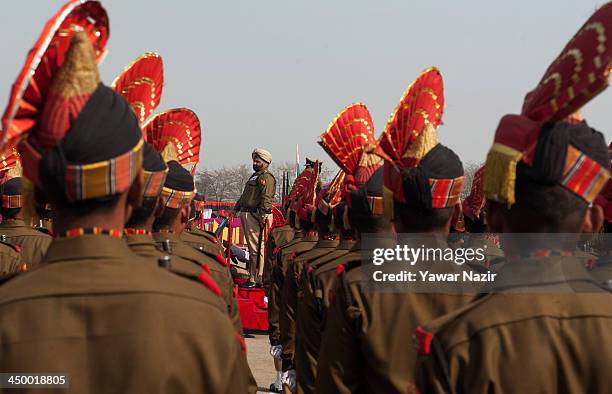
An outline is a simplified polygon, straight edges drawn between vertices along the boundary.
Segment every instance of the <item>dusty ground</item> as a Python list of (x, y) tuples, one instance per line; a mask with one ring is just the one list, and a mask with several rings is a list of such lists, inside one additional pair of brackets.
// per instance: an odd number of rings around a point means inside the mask
[(248, 362), (257, 382), (259, 388), (259, 392), (267, 393), (271, 383), (273, 383), (276, 377), (274, 367), (273, 360), (269, 353), (269, 344), (267, 334), (257, 333), (251, 333), (246, 334), (247, 354)]

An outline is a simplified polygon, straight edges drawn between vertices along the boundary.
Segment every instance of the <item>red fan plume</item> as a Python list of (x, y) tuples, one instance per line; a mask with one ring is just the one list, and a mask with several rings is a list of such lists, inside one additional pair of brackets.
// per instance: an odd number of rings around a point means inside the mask
[(193, 174), (196, 166), (199, 161), (201, 134), (200, 123), (196, 114), (191, 110), (184, 108), (170, 110), (157, 114), (148, 121), (143, 127), (143, 132), (146, 136), (146, 140), (151, 143), (158, 152), (160, 152), (166, 161), (172, 160), (176, 160), (186, 168)]
[(612, 2), (608, 2), (593, 14), (569, 42), (554, 62), (550, 65), (537, 87), (525, 96), (522, 113), (534, 121), (543, 122), (558, 121), (570, 115), (580, 108), (608, 86), (612, 60), (612, 47), (609, 43), (608, 33), (612, 28)]
[(426, 125), (430, 124), (436, 129), (442, 121), (444, 102), (444, 92), (442, 76), (437, 68), (431, 67), (422, 72), (407, 89), (392, 113), (380, 139), (378, 152), (389, 161), (401, 167), (410, 167), (416, 165), (421, 157), (416, 157), (411, 150), (411, 145), (424, 130)]
[(48, 21), (39, 37), (27, 56), (26, 61), (12, 88), (8, 104), (2, 117), (1, 146), (14, 146), (19, 138), (36, 124), (40, 116), (43, 105), (53, 77), (58, 69), (64, 63), (64, 56), (70, 45), (73, 36), (76, 31), (84, 31), (93, 44), (97, 61), (100, 62), (106, 54), (106, 45), (109, 34), (108, 18), (105, 10), (98, 1), (84, 0), (72, 0), (66, 4)]
[(485, 199), (483, 187), (483, 179), (485, 167), (483, 165), (475, 172), (472, 180), (472, 184), (470, 193), (463, 202), (462, 205), (464, 215), (472, 219), (480, 217), (480, 213), (485, 204)]
[(354, 175), (359, 164), (363, 152), (366, 146), (376, 144), (373, 122), (370, 114), (366, 106), (360, 103), (353, 103), (340, 112), (330, 124), (325, 132), (321, 134), (319, 143), (322, 147), (343, 171), (347, 174)]
[(284, 225), (286, 224), (286, 219), (283, 214), (277, 207), (273, 205), (272, 208), (272, 215), (273, 217), (272, 228), (285, 226)]
[(160, 54), (148, 52), (142, 55), (129, 64), (117, 78), (113, 82), (111, 86), (117, 92), (123, 96), (130, 105), (136, 114), (141, 125), (153, 112), (159, 104), (163, 88), (163, 62)]
[(317, 195), (315, 205), (321, 212), (327, 215), (329, 211), (335, 207), (340, 202), (342, 197), (343, 185), (345, 181), (345, 174), (343, 170), (339, 170), (333, 180), (328, 184), (323, 187)]

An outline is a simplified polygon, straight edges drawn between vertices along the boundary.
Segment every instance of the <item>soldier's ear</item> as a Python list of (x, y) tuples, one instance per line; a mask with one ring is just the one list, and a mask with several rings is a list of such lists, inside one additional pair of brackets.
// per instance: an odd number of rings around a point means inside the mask
[(604, 215), (602, 207), (598, 205), (594, 205), (588, 208), (585, 214), (581, 230), (582, 233), (594, 233), (599, 231), (603, 225), (604, 219)]
[(186, 226), (189, 221), (190, 214), (190, 210), (191, 208), (190, 204), (183, 204), (183, 206), (181, 208), (180, 216), (181, 224), (184, 226)]

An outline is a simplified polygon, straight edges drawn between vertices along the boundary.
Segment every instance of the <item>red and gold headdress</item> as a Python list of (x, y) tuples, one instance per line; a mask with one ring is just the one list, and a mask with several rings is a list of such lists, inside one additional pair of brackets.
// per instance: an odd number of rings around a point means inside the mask
[(154, 115), (143, 127), (143, 132), (145, 133), (147, 141), (151, 143), (159, 153), (160, 152), (166, 161), (176, 160), (193, 175), (199, 160), (201, 137), (200, 121), (197, 116), (192, 110), (185, 108), (179, 108), (170, 110)]
[(123, 96), (130, 105), (136, 114), (140, 124), (143, 124), (158, 106), (162, 95), (164, 81), (163, 76), (163, 62), (161, 57), (158, 53), (147, 52), (131, 62), (113, 82), (111, 86), (114, 90)]
[[(377, 152), (380, 156), (385, 158), (384, 173), (384, 201), (386, 216), (392, 217), (393, 201), (401, 203), (409, 203), (405, 197), (402, 176), (402, 170), (418, 167), (425, 156), (438, 145), (438, 140), (436, 130), (441, 123), (444, 106), (444, 88), (442, 76), (437, 68), (431, 67), (422, 72), (407, 89), (392, 113), (380, 139)], [(463, 182), (463, 176), (451, 178), (428, 178), (431, 195), (431, 208), (442, 208), (454, 206), (459, 202), (461, 189)]]
[(345, 174), (343, 170), (339, 170), (336, 175), (330, 183), (321, 189), (317, 195), (315, 203), (316, 208), (325, 215), (329, 214), (334, 210), (332, 209), (341, 202), (342, 198), (343, 185), (345, 180)]
[[(550, 65), (537, 87), (526, 95), (521, 115), (507, 115), (502, 118), (496, 132), (493, 146), (489, 152), (486, 164), (487, 170), (484, 179), (484, 191), (487, 198), (512, 206), (515, 200), (516, 165), (521, 162), (529, 166), (533, 164), (536, 146), (542, 128), (545, 124), (561, 121), (574, 113), (608, 86), (612, 60), (612, 47), (609, 43), (608, 33), (612, 27), (612, 3), (607, 3), (594, 13), (564, 48), (559, 57)], [(592, 202), (609, 178), (609, 168), (604, 168), (571, 144), (568, 144), (563, 174), (562, 185), (588, 202)]]
[[(160, 55), (149, 52), (140, 56), (130, 63), (114, 81), (111, 86), (118, 93), (128, 102), (136, 115), (141, 125), (153, 112), (158, 106), (161, 99), (163, 88), (163, 61)], [(160, 171), (149, 171), (146, 167), (146, 159), (143, 168), (144, 187), (143, 196), (146, 198), (153, 198), (159, 196), (161, 192), (168, 172), (167, 168)], [(153, 153), (146, 148), (144, 153), (145, 155)], [(145, 140), (148, 138), (144, 135)]]
[(282, 227), (288, 222), (283, 214), (277, 207), (273, 205), (272, 208), (272, 215), (273, 219), (271, 228)]
[(485, 168), (485, 166), (481, 166), (474, 174), (470, 193), (462, 203), (463, 215), (473, 219), (479, 218), (481, 212), (484, 207), (486, 202), (483, 190), (483, 179)]
[(106, 53), (106, 45), (109, 34), (109, 27), (107, 14), (99, 1), (87, 0), (72, 0), (65, 4), (46, 24), (42, 32), (28, 55), (25, 63), (12, 88), (8, 105), (2, 117), (2, 146), (15, 146), (19, 139), (33, 127), (41, 118), (43, 107), (49, 93), (51, 82), (63, 63), (75, 32), (84, 32), (93, 46), (95, 59), (99, 62), (103, 59)]
[[(121, 111), (112, 113), (112, 117), (105, 116), (122, 105), (113, 101), (107, 88), (101, 84), (96, 62), (103, 58), (109, 31), (107, 14), (98, 1), (74, 0), (66, 4), (46, 25), (30, 54), (13, 87), (10, 100), (3, 117), (4, 134), (2, 139), (6, 146), (13, 146), (20, 139), (19, 148), (25, 177), (42, 189), (44, 182), (51, 182), (52, 176), (39, 176), (39, 164), (42, 159), (48, 160), (44, 171), (53, 171), (53, 177), (61, 177), (64, 181), (53, 186), (64, 188), (63, 195), (70, 201), (92, 199), (124, 192), (130, 185), (141, 167), (143, 139), (136, 141), (128, 137), (116, 146), (106, 147), (106, 159), (90, 163), (85, 159), (72, 162), (67, 158), (61, 159), (53, 148), (59, 147), (68, 135), (83, 142), (90, 122), (99, 124), (98, 116), (109, 122), (119, 122), (128, 129), (132, 126), (129, 118), (124, 119)], [(81, 119), (82, 112), (87, 109), (87, 119)], [(118, 129), (107, 135), (124, 130)], [(96, 102), (89, 105), (94, 97)]]
[(328, 154), (346, 175), (345, 180), (351, 189), (363, 186), (369, 178), (382, 164), (382, 160), (372, 152), (376, 144), (374, 125), (370, 114), (366, 106), (361, 103), (353, 103), (342, 110), (332, 121), (325, 132), (321, 134), (319, 144)]
[(319, 179), (319, 173), (320, 163), (316, 160), (313, 166), (305, 168), (295, 180), (289, 196), (290, 204), (290, 210), (293, 210), (300, 219), (306, 221), (311, 221), (311, 214), (315, 207), (316, 190)]

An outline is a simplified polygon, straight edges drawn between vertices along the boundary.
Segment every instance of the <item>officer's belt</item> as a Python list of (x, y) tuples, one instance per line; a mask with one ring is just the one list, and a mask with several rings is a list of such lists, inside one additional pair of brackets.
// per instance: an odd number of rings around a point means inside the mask
[(241, 207), (240, 210), (242, 212), (255, 213), (259, 210), (256, 208), (249, 208)]

